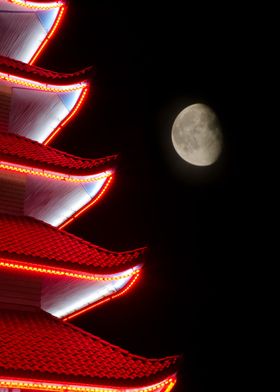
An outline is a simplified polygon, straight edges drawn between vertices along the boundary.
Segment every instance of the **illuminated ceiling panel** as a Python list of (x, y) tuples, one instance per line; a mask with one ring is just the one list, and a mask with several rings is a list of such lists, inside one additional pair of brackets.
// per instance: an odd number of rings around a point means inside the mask
[[(35, 84), (36, 88), (26, 88), (26, 86), (17, 84), (23, 80), (18, 78), (13, 82), (5, 80), (0, 80), (1, 87), (0, 96), (8, 97), (10, 112), (8, 123), (6, 126), (8, 132), (24, 136), (30, 139), (43, 143), (53, 135), (66, 122), (73, 113), (84, 98), (87, 88), (85, 83), (78, 83), (73, 85), (59, 86), (53, 86), (49, 85), (45, 90), (40, 88), (40, 84)], [(1, 112), (6, 108), (2, 108), (0, 111)], [(51, 91), (53, 89), (56, 91)]]
[(70, 319), (110, 300), (124, 295), (137, 281), (142, 267), (145, 247), (124, 252), (113, 252), (90, 243), (64, 231), (30, 217), (22, 216), (14, 216), (7, 214), (0, 214), (0, 303), (6, 303), (20, 305), (29, 305), (40, 304), (40, 308), (57, 317)]
[(94, 159), (80, 158), (17, 135), (5, 132), (0, 133), (0, 209), (3, 213), (8, 211), (13, 214), (28, 215), (57, 227), (69, 223), (87, 209), (95, 204), (105, 193), (112, 181), (117, 156), (115, 155)]
[(13, 0), (0, 0), (0, 55), (6, 56), (27, 63), (34, 63), (36, 59), (53, 35), (59, 24), (62, 18), (65, 8), (62, 2), (39, 3), (33, 2)]
[[(9, 166), (0, 161), (0, 182), (1, 186), (0, 199), (0, 212), (7, 212), (8, 201), (13, 200), (13, 206), (14, 210), (10, 208), (10, 213), (18, 214), (21, 210), (24, 215), (30, 216), (43, 221), (57, 227), (63, 225), (65, 227), (66, 223), (80, 214), (82, 210), (99, 198), (107, 188), (112, 177), (113, 171), (101, 172), (98, 174), (91, 176), (91, 180), (88, 183), (87, 176), (83, 177), (75, 176), (68, 178), (68, 180), (58, 180), (44, 176), (21, 173), (15, 170), (21, 169), (17, 166), (13, 166), (12, 176), (7, 176), (7, 169), (2, 169)], [(21, 187), (21, 192), (18, 191), (19, 187), (19, 183)], [(81, 182), (71, 182), (79, 179)]]
[[(121, 273), (104, 275), (85, 274), (78, 271), (69, 270), (68, 275), (74, 274), (84, 276), (83, 278), (61, 275), (65, 270), (54, 269), (53, 272), (46, 273), (38, 272), (33, 265), (21, 264), (7, 260), (0, 259), (0, 303), (13, 304), (20, 306), (37, 306), (58, 318), (71, 319), (84, 312), (125, 293), (137, 280), (141, 266), (140, 265), (131, 269), (125, 270)], [(51, 271), (49, 267), (38, 266), (37, 270), (45, 268), (46, 270)], [(8, 269), (7, 264), (11, 265)], [(26, 270), (22, 269), (25, 265)]]
[[(42, 177), (39, 178), (34, 176), (29, 175), (27, 180), (24, 204), (24, 215), (31, 216), (57, 227), (64, 223), (95, 198), (104, 186), (108, 178), (111, 173), (107, 172), (96, 176), (96, 180), (85, 184), (62, 181), (57, 181)], [(101, 180), (97, 180), (98, 176)]]

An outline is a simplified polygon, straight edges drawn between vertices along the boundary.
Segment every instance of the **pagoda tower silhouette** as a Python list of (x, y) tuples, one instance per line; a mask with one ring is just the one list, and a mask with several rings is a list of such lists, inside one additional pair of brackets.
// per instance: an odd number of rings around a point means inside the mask
[(33, 391), (108, 392), (168, 392), (175, 386), (180, 357), (174, 356), (158, 359), (150, 359), (132, 354), (72, 325), (70, 320), (79, 315), (127, 293), (139, 278), (145, 255), (145, 248), (121, 252), (109, 251), (77, 237), (65, 231), (66, 227), (99, 201), (110, 187), (115, 171), (116, 155), (90, 159), (80, 158), (50, 147), (50, 143), (77, 114), (81, 105), (85, 103), (90, 84), (91, 67), (74, 73), (58, 73), (35, 66), (35, 62), (57, 30), (64, 16), (67, 7), (63, 1), (51, 2), (39, 2), (19, 0), (0, 0), (0, 392)]

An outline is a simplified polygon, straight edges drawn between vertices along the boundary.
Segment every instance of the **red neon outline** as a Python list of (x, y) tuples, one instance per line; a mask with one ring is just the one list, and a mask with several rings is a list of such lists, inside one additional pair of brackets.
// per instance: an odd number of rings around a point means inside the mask
[[(36, 82), (40, 85), (34, 83), (31, 79), (19, 78), (22, 80), (12, 79), (17, 77), (6, 73), (2, 73), (2, 76), (0, 73), (0, 79), (7, 80), (8, 82), (17, 84), (25, 86), (43, 91), (54, 92), (67, 92), (76, 90), (81, 89), (81, 92), (73, 108), (68, 114), (57, 126), (45, 140), (42, 144), (46, 145), (53, 139), (78, 111), (82, 104), (84, 102), (89, 90), (89, 85), (79, 85), (79, 83), (76, 83), (72, 85), (64, 85), (64, 86), (44, 84), (40, 82)], [(62, 88), (69, 86), (69, 89)], [(86, 82), (79, 82), (84, 83)]]
[(84, 101), (89, 89), (90, 88), (86, 87), (84, 88), (83, 88), (79, 97), (71, 111), (68, 114), (64, 119), (53, 131), (42, 144), (45, 145), (49, 144), (50, 141), (53, 140), (53, 139), (70, 120), (77, 112), (81, 106)]
[(115, 294), (113, 294), (103, 299), (101, 299), (94, 303), (81, 309), (76, 311), (69, 315), (61, 319), (64, 321), (68, 321), (86, 312), (95, 308), (100, 305), (112, 300), (123, 295), (134, 286), (136, 282), (140, 276), (140, 270), (138, 270), (137, 274), (132, 278), (130, 280), (124, 287)]
[(68, 270), (63, 268), (59, 268), (46, 266), (41, 266), (37, 264), (31, 263), (18, 262), (18, 261), (13, 262), (10, 260), (0, 259), (0, 268), (13, 269), (26, 271), (39, 273), (60, 276), (65, 276), (70, 278), (74, 278), (83, 280), (100, 281), (115, 281), (132, 277), (138, 275), (140, 270), (138, 269), (132, 270), (134, 269), (130, 268), (131, 272), (124, 275), (119, 275), (115, 276), (111, 274), (113, 276), (93, 274), (84, 272), (78, 272), (80, 271), (73, 272), (73, 270)]
[(45, 47), (48, 42), (55, 32), (62, 19), (62, 17), (66, 8), (66, 7), (62, 5), (59, 7), (61, 7), (54, 22), (52, 27), (41, 44), (37, 50), (34, 54), (29, 62), (30, 65), (34, 64), (34, 63), (42, 51)]
[(70, 175), (72, 174), (66, 175), (59, 172), (54, 172), (46, 170), (34, 169), (30, 169), (26, 167), (20, 166), (14, 166), (14, 164), (8, 163), (0, 160), (0, 170), (15, 171), (24, 174), (39, 176), (59, 181), (70, 182), (79, 184), (84, 183), (89, 183), (102, 180), (102, 179), (107, 178), (112, 176), (112, 170), (108, 170), (95, 175), (91, 175), (94, 177), (90, 177), (90, 175), (84, 176)]
[(162, 381), (155, 384), (151, 384), (144, 387), (108, 387), (94, 386), (89, 384), (85, 385), (81, 384), (71, 384), (64, 382), (52, 382), (31, 379), (24, 381), (16, 378), (12, 379), (4, 378), (1, 377), (0, 382), (0, 387), (12, 388), (29, 389), (33, 389), (41, 391), (49, 391), (53, 392), (57, 391), (68, 392), (66, 391), (75, 392), (130, 392), (153, 392), (158, 390), (161, 388), (165, 388), (160, 392), (170, 392), (176, 383), (176, 376), (174, 375), (168, 378), (167, 378)]
[(48, 2), (45, 2), (45, 3), (33, 1), (23, 0), (7, 0), (10, 2), (17, 5), (28, 8), (41, 10), (47, 10), (60, 7), (65, 4), (61, 1)]
[(81, 89), (88, 88), (88, 84), (87, 82), (83, 80), (83, 81), (71, 84), (57, 85), (50, 84), (41, 82), (40, 81), (36, 81), (22, 77), (9, 74), (9, 73), (4, 72), (0, 72), (0, 79), (6, 80), (6, 81), (34, 89), (41, 90), (41, 91), (54, 92), (63, 93), (77, 90)]
[(67, 220), (57, 227), (60, 230), (64, 228), (69, 224), (73, 222), (74, 220), (91, 207), (103, 196), (105, 192), (108, 188), (112, 181), (113, 177), (111, 174), (105, 182), (102, 187), (97, 194), (93, 199), (79, 210)]

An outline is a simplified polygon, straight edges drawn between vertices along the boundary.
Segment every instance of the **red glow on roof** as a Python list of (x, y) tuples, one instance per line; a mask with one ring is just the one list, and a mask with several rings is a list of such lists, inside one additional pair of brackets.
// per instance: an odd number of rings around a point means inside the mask
[(79, 83), (60, 85), (53, 85), (49, 83), (45, 83), (39, 82), (29, 79), (12, 75), (9, 73), (4, 72), (0, 72), (0, 78), (9, 82), (24, 86), (25, 87), (32, 88), (44, 91), (59, 93), (74, 91), (83, 88), (87, 87), (87, 82), (83, 81)]
[(181, 360), (178, 355), (155, 359), (139, 356), (103, 340), (71, 324), (40, 310), (21, 311), (9, 309), (3, 309), (0, 320), (2, 348), (3, 355), (0, 356), (0, 364), (1, 372), (0, 381), (11, 381), (22, 379), (26, 382), (39, 380), (40, 383), (54, 384), (58, 386), (64, 383), (72, 387), (80, 387), (128, 390), (142, 389), (161, 385), (163, 390), (171, 381), (173, 382)]
[(77, 112), (81, 106), (84, 101), (89, 89), (88, 87), (85, 87), (82, 91), (78, 100), (73, 108), (63, 121), (62, 123), (57, 126), (57, 127), (48, 137), (43, 143), (45, 145), (49, 144), (53, 139), (70, 120)]
[(113, 177), (114, 176), (110, 176), (105, 182), (103, 186), (96, 196), (87, 204), (83, 207), (71, 217), (59, 226), (58, 225), (58, 229), (62, 229), (66, 227), (67, 225), (71, 223), (77, 218), (91, 207), (98, 201), (99, 201), (102, 196), (104, 196), (105, 193), (112, 181)]
[(59, 11), (52, 27), (47, 35), (29, 62), (30, 65), (34, 64), (34, 63), (50, 39), (54, 34), (57, 29), (57, 28), (61, 21), (64, 14), (65, 9), (65, 5), (64, 7), (61, 3), (57, 5), (61, 7)]
[(177, 377), (173, 376), (166, 379), (161, 382), (143, 387), (130, 387), (132, 388), (124, 387), (105, 387), (89, 385), (81, 385), (77, 384), (73, 385), (66, 383), (43, 382), (38, 380), (22, 380), (16, 379), (10, 380), (2, 378), (0, 380), (0, 387), (7, 388), (34, 389), (40, 391), (49, 391), (53, 392), (57, 391), (86, 392), (147, 392), (153, 392), (159, 390), (162, 392), (170, 392), (174, 386), (176, 382), (176, 378)]
[(64, 2), (60, 1), (52, 2), (39, 2), (24, 0), (7, 0), (14, 4), (28, 8), (32, 9), (49, 10), (49, 9), (61, 7), (63, 4), (64, 6)]
[(84, 179), (82, 176), (70, 175), (66, 175), (62, 173), (51, 172), (46, 170), (32, 169), (23, 166), (17, 165), (17, 166), (4, 162), (0, 161), (0, 169), (11, 171), (19, 172), (20, 173), (33, 175), (40, 176), (60, 181), (79, 183), (86, 183), (93, 182), (101, 180), (105, 178), (112, 177), (112, 172), (108, 171), (101, 173), (92, 177), (86, 175)]
[(134, 286), (140, 275), (140, 270), (138, 270), (135, 276), (117, 293), (103, 299), (101, 299), (93, 304), (88, 306), (69, 315), (62, 319), (64, 321), (68, 321), (82, 314), (86, 313), (86, 312), (95, 308), (98, 306), (118, 297), (122, 296), (129, 290)]
[(13, 269), (31, 272), (45, 274), (60, 276), (64, 276), (78, 279), (96, 281), (114, 281), (127, 278), (131, 276), (138, 275), (139, 273), (139, 269), (131, 270), (131, 272), (120, 275), (114, 276), (98, 275), (76, 271), (50, 267), (48, 266), (42, 266), (31, 263), (26, 264), (26, 263), (13, 262), (9, 260), (0, 259), (0, 267), (8, 269)]
[(113, 252), (93, 244), (63, 230), (59, 230), (55, 227), (37, 220), (33, 218), (24, 216), (16, 216), (5, 214), (0, 214), (0, 258), (4, 261), (8, 262), (29, 265), (31, 261), (35, 266), (51, 268), (60, 270), (63, 268), (68, 271), (72, 271), (104, 276), (120, 273), (134, 267), (135, 268), (142, 264), (145, 251), (145, 247), (123, 252)]

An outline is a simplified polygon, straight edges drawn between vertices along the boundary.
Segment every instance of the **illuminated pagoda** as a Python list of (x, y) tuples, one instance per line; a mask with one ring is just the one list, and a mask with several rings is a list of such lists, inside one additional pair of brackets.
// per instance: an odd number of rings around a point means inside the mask
[(149, 359), (136, 355), (104, 341), (72, 325), (69, 321), (79, 315), (127, 293), (140, 276), (145, 254), (145, 248), (116, 252), (96, 246), (65, 231), (65, 227), (99, 201), (105, 194), (114, 177), (117, 156), (113, 155), (92, 159), (81, 158), (58, 150), (48, 145), (78, 111), (85, 99), (90, 85), (90, 67), (71, 74), (56, 73), (33, 65), (58, 27), (66, 9), (64, 2), (38, 2), (18, 0), (0, 0), (0, 389), (9, 392), (66, 391), (85, 392), (169, 392), (175, 386), (179, 357), (173, 356), (160, 359)]

